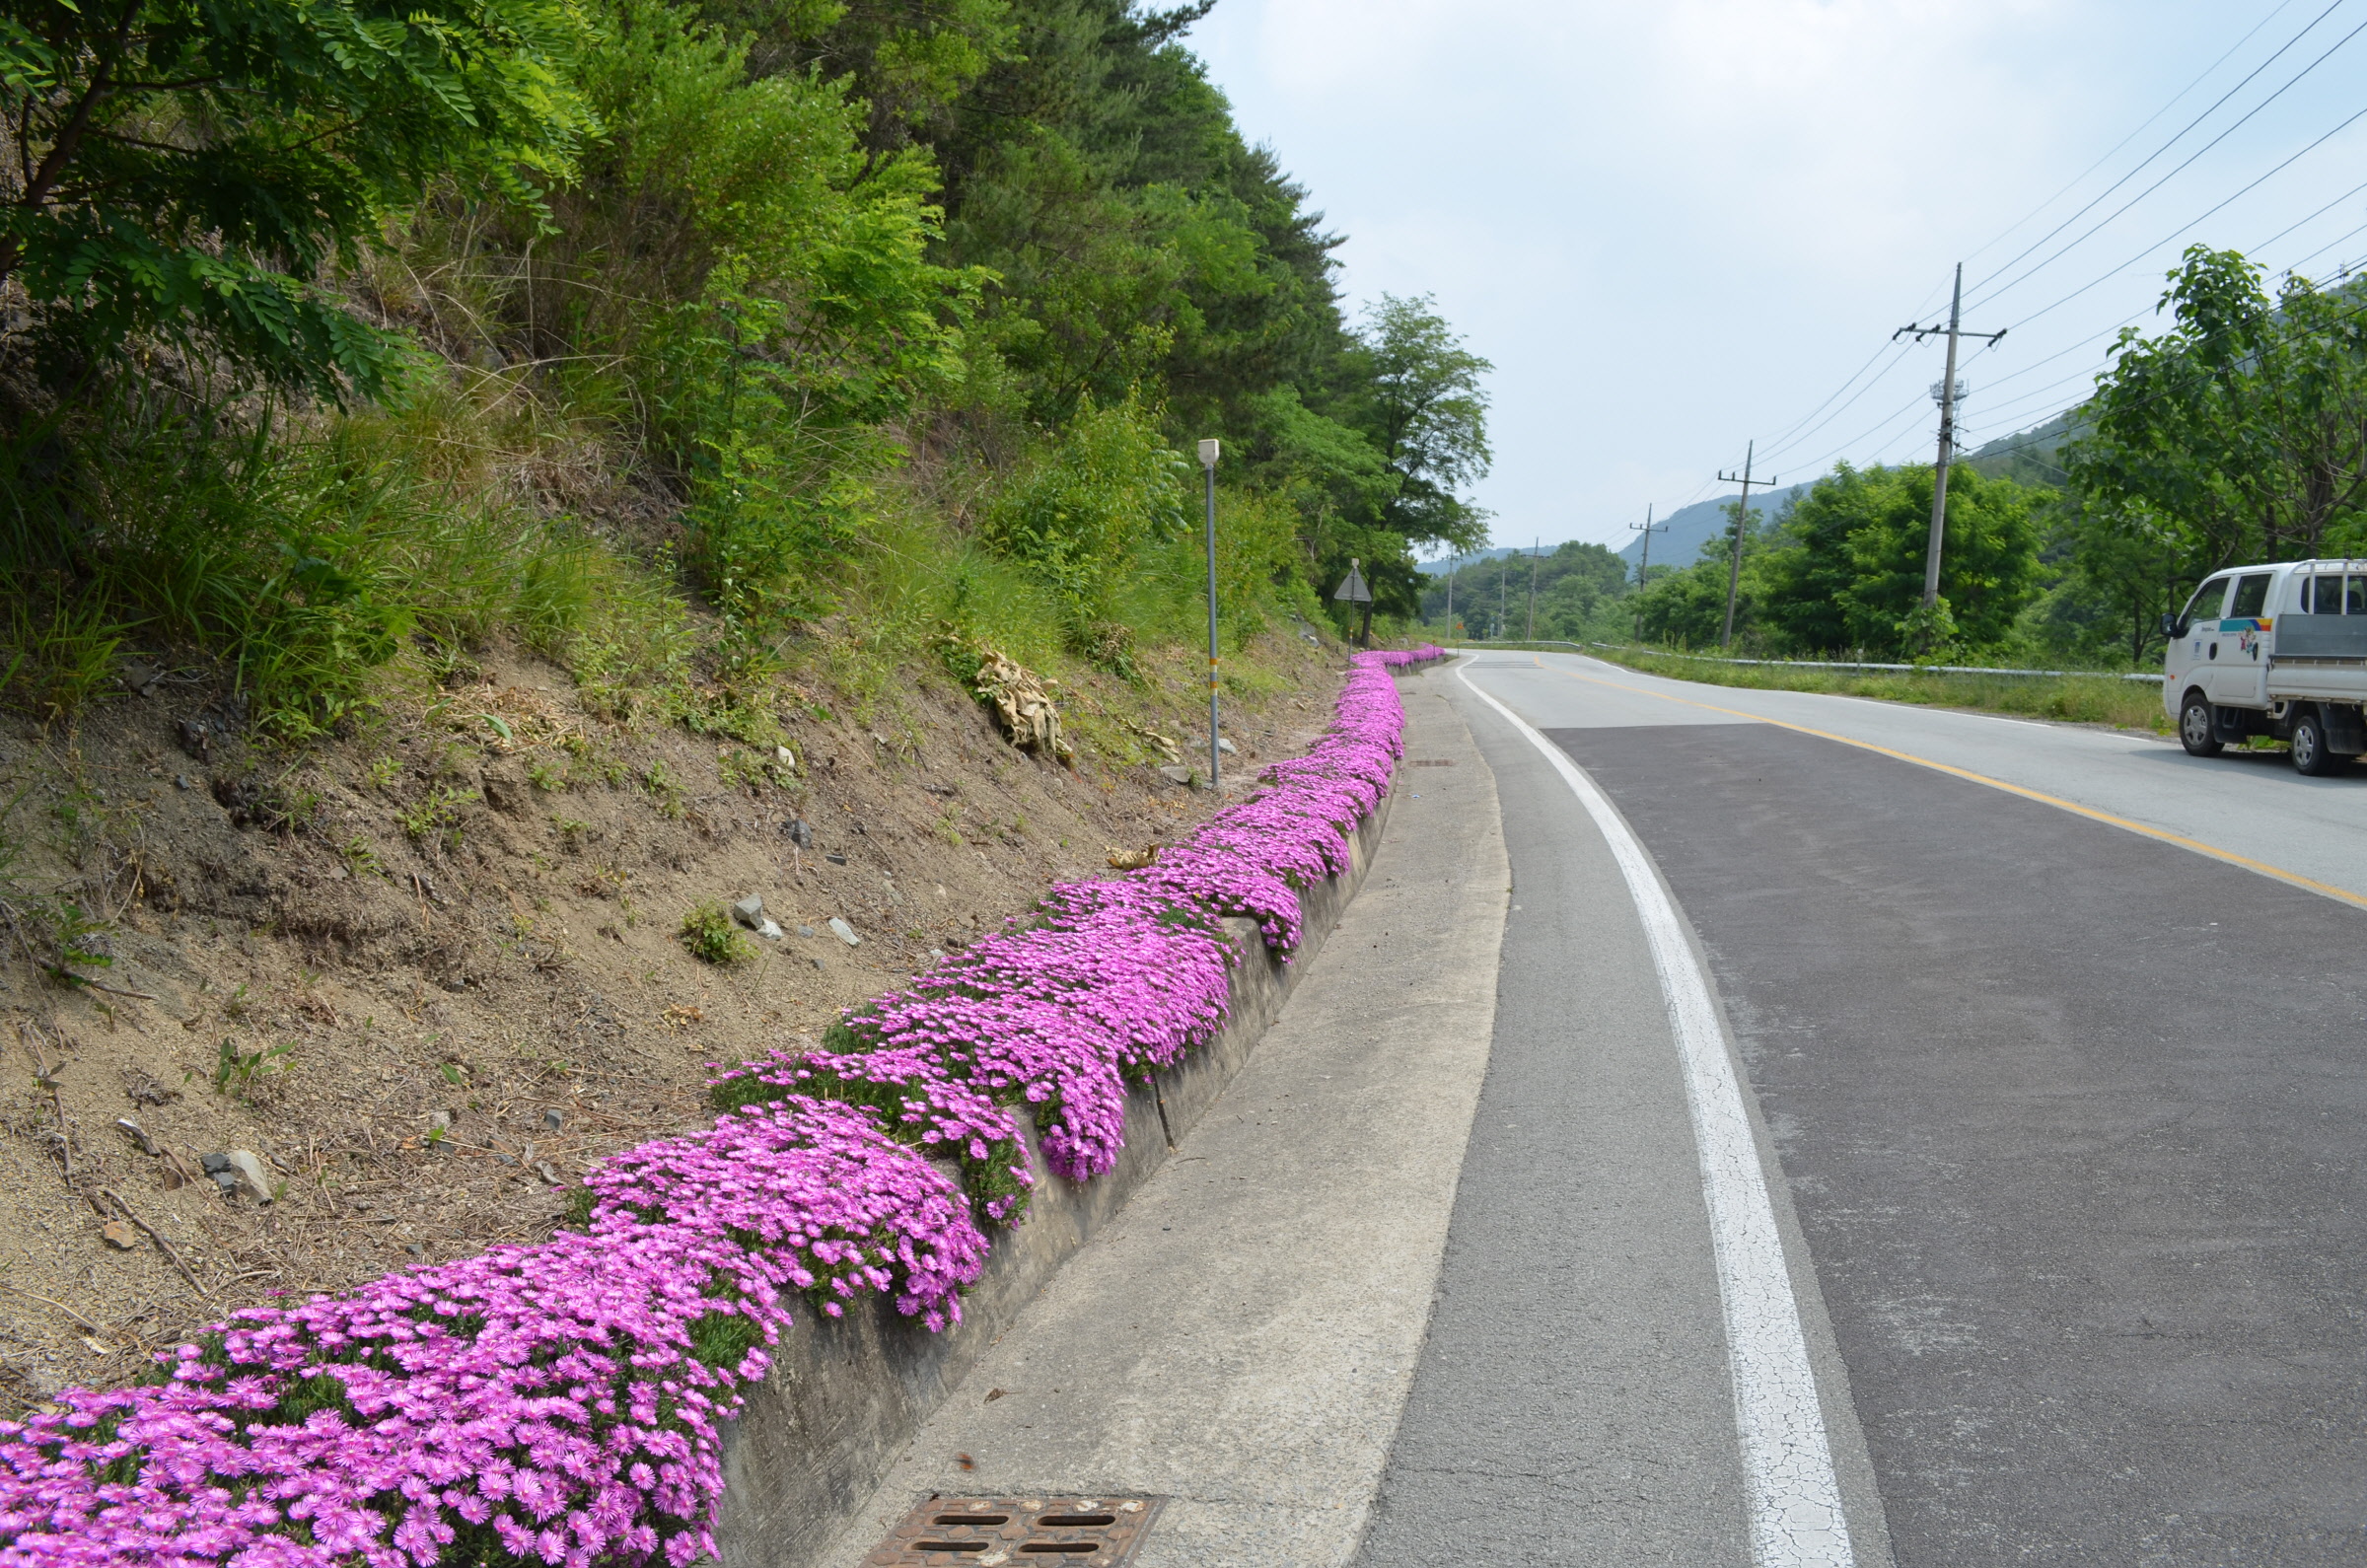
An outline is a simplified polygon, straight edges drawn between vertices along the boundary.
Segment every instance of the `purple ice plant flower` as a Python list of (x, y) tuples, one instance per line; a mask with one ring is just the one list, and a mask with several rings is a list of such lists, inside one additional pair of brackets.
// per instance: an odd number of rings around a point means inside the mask
[(587, 1176), (584, 1227), (289, 1305), (246, 1308), (160, 1360), (155, 1380), (123, 1390), (65, 1390), (45, 1412), (0, 1426), (0, 1566), (134, 1564), (166, 1568), (424, 1568), (443, 1561), (510, 1561), (563, 1568), (626, 1562), (681, 1568), (713, 1553), (721, 1431), (802, 1302), (829, 1317), (876, 1296), (940, 1332), (961, 1320), (960, 1295), (985, 1267), (989, 1228), (1019, 1221), (1031, 1184), (1027, 1133), (1055, 1176), (1081, 1181), (1111, 1171), (1123, 1147), (1127, 1086), (1213, 1039), (1225, 1026), (1235, 949), (1221, 920), (1246, 915), (1285, 958), (1301, 939), (1300, 891), (1349, 867), (1349, 833), (1379, 806), (1401, 751), (1402, 712), (1389, 672), (1441, 656), (1430, 648), (1356, 655), (1331, 730), (1306, 756), (1268, 766), (1251, 797), (1224, 809), (1138, 873), (1054, 887), (1037, 909), (842, 1020), (824, 1051), (780, 1051), (719, 1074), (713, 1128), (651, 1142), (602, 1161)]

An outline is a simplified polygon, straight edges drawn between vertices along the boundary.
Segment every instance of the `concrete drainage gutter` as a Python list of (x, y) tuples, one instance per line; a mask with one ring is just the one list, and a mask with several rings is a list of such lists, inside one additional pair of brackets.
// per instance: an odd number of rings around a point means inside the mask
[(1082, 1184), (1050, 1175), (1028, 1132), (1036, 1187), (1025, 1222), (998, 1237), (982, 1276), (965, 1299), (963, 1324), (938, 1335), (897, 1313), (884, 1293), (871, 1293), (839, 1320), (803, 1313), (777, 1346), (766, 1383), (748, 1391), (743, 1413), (723, 1429), (724, 1495), (715, 1535), (724, 1568), (816, 1568), (920, 1426), (1074, 1252), (1111, 1221), (1237, 1075), (1356, 891), (1380, 840), (1395, 793), (1393, 789), (1351, 836), (1349, 870), (1302, 892), (1303, 939), (1293, 963), (1285, 964), (1267, 951), (1253, 920), (1225, 921), (1243, 960), (1232, 971), (1230, 1022), (1220, 1036), (1129, 1093), (1124, 1149), (1113, 1171)]

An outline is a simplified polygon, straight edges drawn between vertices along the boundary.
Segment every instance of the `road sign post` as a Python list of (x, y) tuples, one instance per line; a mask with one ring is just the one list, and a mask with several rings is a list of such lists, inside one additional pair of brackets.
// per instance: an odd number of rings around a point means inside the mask
[(1357, 637), (1358, 647), (1369, 647), (1372, 594), (1362, 575), (1360, 558), (1352, 558), (1350, 571), (1332, 595), (1333, 601), (1362, 606), (1362, 625)]

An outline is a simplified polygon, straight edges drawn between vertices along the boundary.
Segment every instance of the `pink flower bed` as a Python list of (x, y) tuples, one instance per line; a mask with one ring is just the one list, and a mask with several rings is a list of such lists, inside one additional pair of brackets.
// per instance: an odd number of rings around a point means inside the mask
[(1441, 656), (1431, 648), (1357, 655), (1332, 728), (1307, 756), (1267, 768), (1256, 792), (1127, 877), (1055, 887), (1038, 909), (840, 1022), (822, 1051), (747, 1062), (717, 1079), (715, 1127), (621, 1152), (588, 1175), (585, 1229), (395, 1275), (295, 1307), (245, 1309), (160, 1362), (155, 1382), (121, 1390), (66, 1390), (53, 1412), (0, 1426), (0, 1564), (153, 1564), (163, 1568), (325, 1568), (335, 1565), (688, 1563), (714, 1551), (710, 1528), (722, 1492), (718, 1423), (735, 1412), (800, 1300), (830, 1317), (873, 1292), (939, 1331), (960, 1319), (960, 1294), (984, 1268), (992, 1229), (1021, 1219), (1031, 1182), (1023, 1133), (1033, 1127), (1051, 1171), (1076, 1181), (1109, 1172), (1122, 1147), (1126, 1087), (1215, 1036), (1225, 1023), (1233, 950), (1219, 921), (1246, 915), (1285, 954), (1300, 941), (1299, 890), (1348, 867), (1348, 832), (1379, 804), (1401, 750), (1402, 714), (1389, 670)]

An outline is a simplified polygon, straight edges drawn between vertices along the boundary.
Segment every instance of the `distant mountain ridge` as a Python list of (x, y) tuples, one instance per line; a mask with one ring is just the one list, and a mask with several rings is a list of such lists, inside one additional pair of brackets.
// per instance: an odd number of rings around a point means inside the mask
[[(1698, 557), (1701, 544), (1724, 534), (1728, 522), (1723, 509), (1741, 496), (1739, 489), (1680, 509), (1654, 521), (1649, 553), (1654, 562), (1680, 567), (1692, 564)], [(1808, 490), (1812, 481), (1760, 490), (1755, 487), (1751, 502), (1753, 510), (1761, 513), (1761, 523), (1776, 522), (1795, 496)], [(1644, 535), (1639, 530), (1616, 553), (1632, 567), (1644, 558)]]

